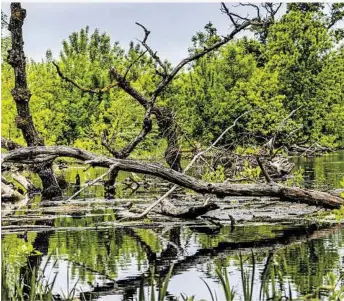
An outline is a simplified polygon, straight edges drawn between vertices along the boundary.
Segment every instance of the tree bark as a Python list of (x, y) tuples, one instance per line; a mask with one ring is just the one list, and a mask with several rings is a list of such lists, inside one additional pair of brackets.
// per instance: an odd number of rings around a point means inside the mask
[(19, 148), (23, 147), (22, 146), (16, 143), (11, 140), (7, 139), (3, 137), (1, 137), (1, 147), (9, 151)]
[(190, 176), (165, 167), (159, 164), (144, 163), (139, 161), (123, 159), (110, 158), (96, 155), (87, 151), (76, 148), (64, 146), (51, 146), (49, 147), (30, 147), (14, 150), (7, 154), (3, 154), (3, 163), (10, 162), (17, 162), (31, 164), (45, 156), (49, 158), (52, 156), (69, 157), (75, 158), (84, 161), (95, 166), (109, 167), (115, 165), (118, 170), (129, 171), (156, 176), (181, 186), (203, 194), (212, 194), (218, 197), (233, 196), (265, 196), (278, 197), (287, 201), (294, 201), (323, 207), (333, 209), (344, 205), (344, 199), (334, 196), (328, 193), (301, 188), (284, 186), (273, 182), (268, 184), (239, 184), (217, 183), (208, 183)]
[[(29, 103), (31, 95), (27, 85), (26, 66), (26, 59), (24, 54), (23, 45), (24, 44), (23, 37), (22, 28), (26, 14), (26, 10), (21, 8), (21, 3), (11, 3), (11, 15), (9, 27), (9, 31), (11, 32), (12, 45), (12, 49), (9, 50), (8, 63), (14, 68), (15, 82), (15, 87), (11, 92), (16, 105), (18, 115), (15, 120), (17, 126), (22, 132), (25, 140), (28, 146), (43, 146), (44, 142), (35, 128), (30, 111)], [(38, 164), (35, 168), (42, 182), (43, 188), (42, 194), (43, 198), (62, 197), (62, 193), (54, 174), (52, 166), (52, 161), (41, 164)]]
[(180, 172), (182, 171), (181, 164), (181, 150), (179, 146), (178, 139), (177, 126), (175, 123), (173, 115), (170, 109), (166, 108), (156, 108), (153, 112), (156, 116), (159, 128), (160, 133), (167, 141), (167, 147), (164, 154), (166, 162), (172, 169)]

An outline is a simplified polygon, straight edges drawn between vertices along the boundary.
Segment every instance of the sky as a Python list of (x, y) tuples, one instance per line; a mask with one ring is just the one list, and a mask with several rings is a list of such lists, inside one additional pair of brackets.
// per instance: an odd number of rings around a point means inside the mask
[[(96, 27), (102, 32), (106, 32), (110, 37), (112, 42), (119, 41), (121, 46), (127, 50), (130, 41), (143, 38), (143, 32), (134, 22), (138, 22), (146, 26), (151, 32), (148, 43), (157, 52), (161, 58), (176, 64), (188, 54), (187, 49), (192, 46), (191, 38), (196, 32), (201, 30), (210, 20), (218, 30), (218, 34), (225, 35), (229, 32), (230, 23), (227, 16), (220, 12), (220, 3), (92, 3), (88, 3), (23, 3), (22, 7), (27, 10), (27, 16), (24, 23), (23, 30), (25, 44), (24, 49), (26, 56), (38, 61), (45, 57), (46, 50), (51, 49), (55, 58), (57, 58), (62, 47), (62, 41), (67, 38), (73, 31), (77, 31), (89, 24), (91, 33)], [(253, 12), (241, 7), (233, 7), (232, 11), (246, 15)], [(2, 2), (2, 10), (10, 17), (10, 2)], [(230, 3), (228, 8), (236, 4)]]

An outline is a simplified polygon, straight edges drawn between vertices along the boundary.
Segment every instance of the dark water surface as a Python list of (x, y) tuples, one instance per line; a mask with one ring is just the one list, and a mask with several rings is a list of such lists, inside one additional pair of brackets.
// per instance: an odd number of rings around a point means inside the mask
[[(156, 284), (161, 282), (166, 276), (173, 262), (173, 272), (168, 288), (168, 300), (181, 300), (180, 294), (196, 295), (196, 300), (211, 300), (210, 294), (202, 279), (216, 292), (219, 301), (225, 300), (222, 289), (215, 271), (217, 267), (226, 268), (230, 283), (237, 295), (236, 300), (242, 300), (242, 284), (239, 255), (241, 252), (245, 271), (252, 275), (252, 250), (255, 255), (255, 272), (253, 278), (253, 300), (259, 300), (263, 277), (271, 294), (287, 296), (290, 288), (294, 297), (311, 292), (323, 283), (326, 273), (331, 272), (338, 274), (343, 270), (344, 254), (344, 228), (338, 226), (328, 229), (318, 229), (314, 226), (300, 225), (287, 226), (279, 224), (267, 225), (241, 225), (233, 229), (228, 226), (220, 228), (192, 223), (144, 226), (114, 226), (117, 201), (102, 202), (84, 207), (40, 207), (35, 199), (31, 204), (16, 211), (14, 215), (4, 217), (2, 221), (2, 270), (6, 266), (6, 278), (1, 280), (13, 287), (29, 271), (35, 267), (43, 269), (46, 280), (50, 281), (56, 276), (53, 292), (57, 294), (68, 293), (76, 282), (76, 292), (94, 292), (93, 296), (94, 300), (137, 300), (140, 286), (144, 287), (146, 298), (150, 290), (149, 279), (150, 270), (154, 267)], [(337, 188), (344, 175), (344, 151), (316, 158), (294, 159), (298, 166), (305, 170), (305, 186), (321, 188)], [(136, 198), (136, 202), (150, 202), (153, 197), (161, 194), (167, 187), (159, 185), (147, 193), (142, 189), (132, 196), (129, 190), (119, 187), (116, 195), (124, 202), (128, 199)], [(82, 168), (71, 168), (63, 172), (71, 182), (79, 172), (82, 184), (88, 179), (101, 175), (103, 170), (82, 172)], [(100, 185), (88, 189), (81, 195), (81, 199), (96, 199), (102, 197), (103, 189)], [(71, 196), (74, 187), (70, 187), (67, 193)], [(41, 226), (41, 229), (29, 230), (33, 226)], [(19, 226), (25, 226), (27, 231), (22, 230)], [(121, 181), (128, 175), (122, 174)]]

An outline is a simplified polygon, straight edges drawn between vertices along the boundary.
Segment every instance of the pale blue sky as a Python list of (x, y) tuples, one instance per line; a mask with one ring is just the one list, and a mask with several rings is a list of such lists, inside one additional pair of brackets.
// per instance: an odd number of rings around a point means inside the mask
[[(127, 48), (130, 41), (143, 36), (142, 30), (136, 26), (134, 22), (139, 22), (146, 26), (151, 32), (148, 42), (159, 54), (163, 58), (175, 63), (187, 55), (187, 50), (191, 45), (191, 38), (197, 31), (202, 30), (205, 24), (210, 21), (215, 25), (220, 34), (224, 35), (228, 33), (230, 23), (227, 17), (220, 12), (220, 3), (90, 3), (23, 3), (22, 5), (27, 11), (27, 16), (23, 27), (25, 44), (25, 51), (27, 56), (36, 60), (42, 60), (48, 47), (52, 50), (55, 58), (60, 52), (62, 40), (67, 38), (73, 31), (77, 31), (89, 24), (91, 31), (98, 27), (101, 32), (105, 31), (110, 35), (112, 42), (119, 41), (122, 48)], [(2, 2), (2, 10), (9, 16), (10, 14), (10, 3)], [(248, 14), (247, 9), (242, 7), (233, 7), (233, 11)], [(228, 4), (230, 8), (234, 3)]]

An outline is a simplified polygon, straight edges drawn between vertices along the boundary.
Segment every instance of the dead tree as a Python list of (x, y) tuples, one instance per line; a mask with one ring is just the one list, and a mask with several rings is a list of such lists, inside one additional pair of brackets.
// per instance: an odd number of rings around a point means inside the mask
[[(29, 104), (31, 94), (28, 88), (26, 72), (26, 59), (24, 54), (23, 45), (24, 43), (22, 29), (23, 23), (26, 16), (26, 10), (21, 8), (21, 3), (11, 3), (11, 16), (8, 30), (11, 32), (12, 45), (12, 49), (9, 50), (8, 59), (8, 63), (14, 68), (15, 82), (15, 86), (11, 92), (16, 105), (18, 115), (15, 120), (17, 126), (21, 131), (28, 146), (43, 146), (44, 142), (38, 133), (34, 125), (31, 114)], [(54, 174), (51, 159), (35, 165), (35, 170), (41, 179), (43, 187), (42, 195), (44, 198), (61, 197), (62, 193)]]
[(90, 152), (76, 148), (64, 146), (48, 146), (46, 147), (39, 146), (35, 147), (28, 147), (11, 151), (7, 154), (3, 154), (2, 161), (3, 164), (15, 162), (25, 164), (34, 164), (46, 160), (51, 160), (58, 157), (68, 157), (78, 159), (94, 166), (100, 166), (110, 168), (116, 168), (120, 170), (141, 173), (155, 176), (202, 194), (213, 194), (220, 198), (227, 196), (265, 196), (278, 197), (285, 201), (298, 202), (333, 209), (344, 205), (344, 200), (325, 192), (317, 191), (295, 187), (289, 187), (272, 182), (264, 184), (240, 184), (218, 183), (208, 183), (190, 176), (155, 163), (145, 163), (140, 161), (125, 159), (119, 159), (96, 155)]
[[(164, 155), (166, 161), (171, 168), (176, 171), (181, 171), (181, 152), (178, 139), (178, 128), (174, 118), (173, 111), (167, 107), (160, 107), (156, 105), (156, 101), (161, 94), (172, 81), (179, 72), (188, 64), (219, 48), (234, 39), (237, 34), (253, 25), (258, 26), (262, 24), (259, 18), (250, 19), (246, 18), (245, 20), (238, 18), (228, 10), (224, 3), (222, 3), (222, 11), (228, 15), (232, 24), (232, 31), (227, 35), (221, 38), (221, 40), (210, 46), (184, 59), (173, 69), (169, 68), (168, 64), (162, 61), (158, 54), (147, 43), (150, 31), (140, 23), (135, 23), (142, 28), (144, 32), (144, 38), (140, 42), (146, 51), (128, 67), (124, 75), (120, 74), (116, 68), (112, 67), (109, 72), (110, 73), (111, 83), (106, 87), (99, 89), (83, 87), (72, 79), (63, 74), (58, 65), (54, 63), (60, 77), (82, 91), (92, 94), (108, 93), (111, 88), (117, 87), (123, 90), (138, 102), (145, 110), (145, 114), (142, 125), (142, 128), (139, 134), (121, 150), (117, 150), (113, 148), (107, 139), (107, 135), (102, 135), (102, 143), (106, 148), (116, 159), (126, 159), (135, 148), (146, 136), (152, 130), (152, 122), (151, 117), (153, 114), (156, 118), (159, 130), (161, 134), (167, 141), (167, 147)], [(129, 71), (133, 64), (137, 63), (142, 56), (147, 52), (152, 58), (156, 65), (156, 73), (162, 78), (153, 91), (150, 95), (144, 95), (134, 88), (126, 78)], [(114, 184), (114, 179), (118, 171), (114, 169), (110, 178), (111, 184)]]
[[(275, 22), (276, 15), (280, 9), (283, 3), (265, 2), (260, 4), (250, 3), (239, 3), (239, 6), (250, 7), (256, 12), (257, 18), (261, 21), (259, 26), (253, 26), (252, 30), (255, 34), (261, 43), (266, 44), (267, 39), (270, 28)], [(236, 17), (242, 20), (247, 20), (247, 17), (236, 15)]]

